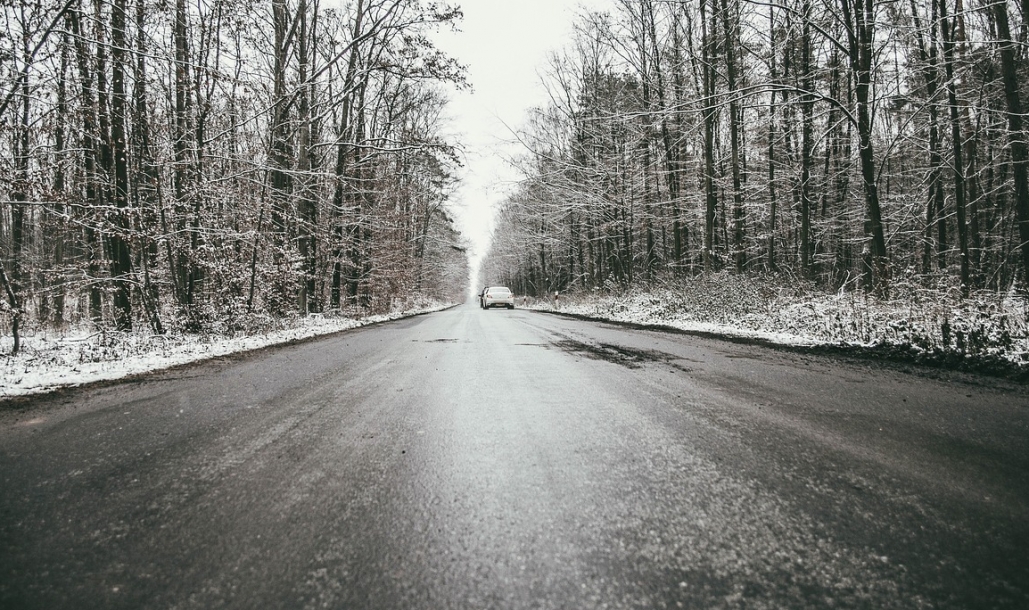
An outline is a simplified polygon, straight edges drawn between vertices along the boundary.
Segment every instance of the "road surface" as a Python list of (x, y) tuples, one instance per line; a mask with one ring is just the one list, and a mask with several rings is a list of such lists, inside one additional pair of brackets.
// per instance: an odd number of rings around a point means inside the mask
[(0, 608), (396, 608), (1029, 608), (1029, 400), (1024, 389), (989, 380), (935, 379), (871, 362), (851, 362), (678, 334), (633, 330), (522, 310), (485, 310), (469, 306), (369, 327), (323, 339), (183, 368), (122, 384), (74, 391), (0, 410)]

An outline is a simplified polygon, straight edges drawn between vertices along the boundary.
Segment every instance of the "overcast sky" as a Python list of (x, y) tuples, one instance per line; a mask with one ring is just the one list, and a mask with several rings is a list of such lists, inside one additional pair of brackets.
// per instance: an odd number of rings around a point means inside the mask
[(462, 7), (464, 18), (457, 33), (441, 33), (436, 40), (439, 47), (468, 66), (468, 79), (473, 91), (453, 93), (450, 113), (453, 118), (453, 129), (466, 147), (464, 183), (454, 200), (461, 229), (471, 241), (477, 258), (486, 252), (492, 227), (492, 210), (519, 176), (507, 164), (506, 160), (519, 152), (511, 133), (522, 125), (529, 109), (546, 103), (547, 98), (539, 77), (549, 53), (563, 47), (569, 37), (575, 16), (585, 9), (607, 9), (613, 0), (453, 0)]

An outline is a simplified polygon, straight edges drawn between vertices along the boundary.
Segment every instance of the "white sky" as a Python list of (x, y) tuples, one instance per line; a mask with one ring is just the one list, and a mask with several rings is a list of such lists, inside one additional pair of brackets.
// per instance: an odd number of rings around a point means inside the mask
[(600, 10), (608, 9), (614, 0), (451, 0), (462, 7), (464, 18), (458, 33), (442, 32), (435, 39), (439, 47), (468, 67), (468, 78), (472, 91), (451, 93), (450, 113), (453, 118), (453, 129), (466, 148), (463, 185), (453, 199), (460, 229), (472, 241), (472, 260), (474, 266), (489, 246), (494, 207), (503, 198), (519, 175), (506, 161), (520, 152), (510, 132), (521, 127), (530, 108), (547, 104), (547, 97), (539, 76), (546, 63), (548, 53), (564, 47), (570, 35), (575, 17), (585, 9)]

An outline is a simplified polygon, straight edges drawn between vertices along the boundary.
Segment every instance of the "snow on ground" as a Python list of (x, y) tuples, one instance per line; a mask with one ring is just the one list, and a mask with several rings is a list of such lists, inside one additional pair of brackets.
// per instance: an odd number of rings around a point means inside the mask
[(825, 295), (800, 282), (793, 283), (722, 273), (695, 278), (663, 287), (633, 290), (560, 295), (556, 306), (552, 298), (529, 303), (530, 308), (559, 311), (596, 319), (671, 327), (687, 331), (761, 340), (779, 344), (801, 346), (825, 345), (901, 349), (915, 356), (943, 356), (1007, 362), (1029, 370), (1029, 303), (1022, 297), (986, 293), (963, 298), (955, 291), (942, 288), (925, 289), (911, 285), (899, 285), (891, 299), (880, 299), (856, 290)]
[(58, 334), (39, 332), (22, 337), (22, 348), (19, 354), (10, 357), (12, 339), (10, 334), (0, 338), (0, 372), (0, 399), (43, 393), (59, 388), (121, 378), (184, 364), (351, 329), (365, 325), (444, 309), (448, 305), (438, 304), (417, 307), (384, 315), (375, 315), (357, 318), (325, 315), (313, 315), (293, 320), (284, 328), (264, 333), (238, 336), (183, 334), (171, 333), (156, 335), (145, 332), (125, 333), (108, 332), (102, 333), (79, 329), (70, 329)]
[[(898, 347), (910, 353), (1004, 361), (1029, 370), (1029, 302), (1013, 296), (982, 295), (963, 298), (945, 290), (899, 289), (892, 299), (877, 299), (858, 291), (824, 295), (798, 284), (779, 283), (729, 274), (713, 274), (674, 285), (645, 289), (561, 295), (557, 306), (552, 300), (518, 301), (518, 306), (546, 310), (554, 309), (590, 318), (671, 328), (799, 346), (832, 345), (875, 347)], [(44, 392), (61, 387), (121, 378), (173, 366), (349, 329), (368, 324), (443, 309), (443, 304), (417, 304), (388, 315), (356, 317), (314, 315), (290, 321), (277, 330), (238, 336), (218, 335), (125, 333), (74, 331), (26, 334), (20, 354), (0, 356), (0, 399)], [(10, 354), (11, 336), (0, 337), (0, 353)]]
[(662, 326), (679, 329), (684, 331), (738, 338), (756, 339), (784, 345), (805, 346), (813, 346), (822, 343), (815, 338), (782, 332), (748, 328), (739, 324), (728, 324), (692, 319), (686, 316), (669, 314), (656, 296), (649, 295), (645, 298), (605, 297), (598, 299), (578, 299), (561, 298), (556, 306), (553, 301), (538, 301), (530, 305), (532, 309), (555, 311), (594, 319), (645, 325)]

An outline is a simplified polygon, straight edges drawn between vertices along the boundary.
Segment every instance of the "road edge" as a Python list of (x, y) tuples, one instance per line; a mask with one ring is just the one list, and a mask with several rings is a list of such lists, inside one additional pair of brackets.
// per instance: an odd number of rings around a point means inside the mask
[(460, 302), (438, 309), (403, 314), (394, 318), (370, 321), (357, 326), (299, 338), (291, 338), (284, 341), (220, 355), (212, 355), (187, 362), (160, 367), (119, 377), (64, 385), (58, 385), (36, 392), (7, 396), (0, 396), (0, 412), (23, 411), (31, 409), (34, 403), (46, 401), (64, 399), (76, 393), (105, 388), (122, 384), (142, 383), (157, 375), (188, 370), (194, 367), (208, 365), (216, 361), (228, 363), (243, 361), (271, 351), (321, 340), (337, 337), (346, 333), (363, 330), (390, 323), (448, 310), (462, 305)]
[[(953, 380), (982, 385), (988, 381), (1004, 380), (1025, 391), (1029, 391), (1029, 366), (1022, 366), (1001, 358), (975, 357), (952, 352), (948, 353), (925, 352), (908, 345), (895, 345), (887, 344), (871, 345), (816, 343), (808, 345), (788, 344), (761, 337), (751, 337), (708, 331), (685, 329), (669, 325), (649, 323), (641, 323), (546, 309), (522, 308), (528, 311), (586, 321), (600, 322), (634, 330), (651, 331), (710, 339), (745, 345), (758, 346), (798, 354), (853, 360), (880, 365), (892, 364), (891, 368), (925, 377), (938, 377), (935, 373), (975, 377), (971, 379), (958, 378)], [(918, 367), (923, 370), (912, 370), (902, 367)]]

